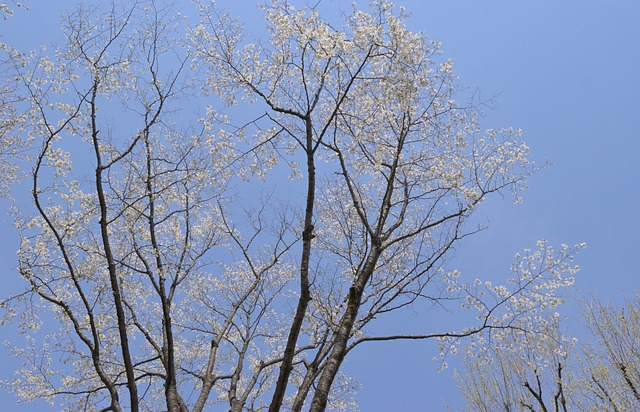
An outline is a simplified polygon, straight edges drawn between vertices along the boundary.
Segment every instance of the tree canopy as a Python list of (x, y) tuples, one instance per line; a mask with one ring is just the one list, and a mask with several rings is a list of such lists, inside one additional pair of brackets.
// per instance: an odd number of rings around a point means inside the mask
[[(28, 284), (23, 292), (2, 302), (6, 317), (23, 330), (27, 345), (14, 348), (26, 365), (10, 385), (22, 399), (47, 399), (69, 410), (139, 410), (200, 411), (219, 403), (232, 410), (345, 410), (356, 406), (354, 380), (340, 371), (346, 356), (360, 345), (389, 340), (438, 339), (443, 363), (462, 338), (485, 333), (498, 339), (514, 331), (543, 332), (549, 319), (533, 314), (550, 312), (562, 301), (558, 291), (573, 282), (575, 246), (555, 248), (543, 241), (517, 256), (506, 286), (463, 277), (449, 260), (459, 241), (479, 231), (467, 221), (480, 204), (490, 196), (511, 195), (516, 203), (534, 166), (527, 160), (528, 150), (517, 128), (480, 129), (477, 102), (460, 91), (452, 61), (441, 57), (438, 43), (405, 28), (406, 13), (383, 0), (374, 2), (369, 9), (346, 11), (341, 21), (326, 21), (315, 7), (297, 9), (284, 0), (263, 5), (268, 38), (248, 39), (241, 24), (218, 6), (199, 2), (197, 20), (186, 21), (172, 6), (150, 0), (132, 3), (83, 3), (63, 18), (65, 43), (28, 53), (3, 44), (2, 75), (2, 154), (8, 162), (2, 173), (14, 175), (17, 166), (25, 173), (31, 206), (14, 210), (21, 241), (18, 272)], [(474, 310), (475, 319), (462, 329), (434, 330), (423, 324), (398, 333), (378, 330), (375, 321), (422, 301), (433, 303), (433, 317), (441, 310)]]

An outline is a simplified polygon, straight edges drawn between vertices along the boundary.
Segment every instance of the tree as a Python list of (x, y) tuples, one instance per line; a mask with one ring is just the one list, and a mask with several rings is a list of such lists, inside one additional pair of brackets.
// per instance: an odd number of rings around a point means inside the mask
[(620, 310), (609, 304), (605, 305), (595, 298), (586, 307), (585, 316), (588, 328), (593, 337), (593, 343), (585, 345), (585, 349), (582, 354), (582, 377), (587, 395), (584, 404), (595, 410), (600, 407), (615, 411), (633, 410), (640, 408), (640, 344), (640, 295), (636, 294), (634, 298), (626, 300), (625, 304)]
[[(475, 104), (461, 105), (451, 61), (439, 59), (439, 44), (405, 28), (406, 14), (383, 1), (372, 4), (370, 12), (352, 10), (340, 31), (322, 20), (317, 9), (296, 10), (286, 2), (276, 1), (264, 7), (269, 41), (251, 43), (244, 39), (241, 26), (220, 9), (200, 4), (200, 21), (182, 37), (184, 20), (156, 2), (115, 5), (105, 11), (97, 6), (81, 6), (64, 20), (67, 43), (50, 53), (9, 56), (27, 104), (22, 129), (34, 141), (30, 185), (33, 214), (21, 209), (16, 224), (20, 231), (19, 273), (29, 284), (25, 292), (4, 302), (8, 317), (17, 316), (29, 346), (15, 349), (28, 365), (11, 384), (24, 399), (42, 398), (64, 402), (66, 409), (201, 411), (213, 403), (226, 403), (232, 411), (254, 410), (268, 404), (271, 411), (343, 409), (354, 405), (352, 380), (339, 372), (348, 352), (367, 342), (409, 339), (441, 339), (442, 356), (454, 352), (458, 340), (482, 332), (493, 333), (534, 328), (528, 315), (533, 308), (558, 305), (557, 290), (571, 283), (573, 247), (557, 251), (543, 242), (519, 258), (509, 287), (465, 280), (447, 261), (457, 242), (479, 230), (467, 227), (467, 219), (487, 197), (511, 190), (518, 197), (529, 174), (535, 169), (526, 159), (528, 149), (515, 129), (479, 131)], [(375, 329), (375, 320), (424, 300), (447, 310), (459, 305), (478, 310), (477, 321), (461, 330), (384, 332)], [(231, 108), (215, 105), (217, 95)], [(291, 174), (292, 183), (282, 183), (284, 173)]]
[(542, 411), (567, 412), (567, 399), (572, 400), (572, 387), (567, 385), (567, 375), (572, 372), (566, 367), (574, 344), (560, 333), (556, 319), (552, 319), (547, 328), (535, 332), (527, 331), (516, 331), (491, 342), (482, 352), (472, 352), (465, 358), (464, 367), (458, 376), (462, 393), (467, 402), (467, 409), (471, 411)]
[(640, 406), (638, 391), (640, 383), (640, 374), (637, 367), (640, 350), (638, 319), (640, 312), (640, 297), (636, 295), (634, 299), (627, 300), (623, 308), (617, 309), (610, 305), (605, 305), (596, 299), (585, 305), (585, 323), (589, 333), (584, 343), (578, 344), (578, 340), (566, 338), (557, 314), (545, 322), (545, 329), (536, 334), (519, 332), (510, 333), (493, 342), (489, 350), (481, 353), (474, 351), (465, 359), (465, 367), (459, 376), (460, 388), (467, 402), (467, 410), (474, 411), (600, 411), (604, 410), (623, 411), (637, 410)]

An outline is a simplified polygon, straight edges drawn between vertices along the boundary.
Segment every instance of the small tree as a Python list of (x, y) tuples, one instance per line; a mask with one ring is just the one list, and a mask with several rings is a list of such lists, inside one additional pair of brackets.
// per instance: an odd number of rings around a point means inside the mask
[[(9, 316), (18, 316), (29, 345), (15, 350), (27, 364), (11, 386), (24, 398), (63, 399), (67, 409), (202, 411), (216, 401), (226, 403), (232, 411), (251, 410), (267, 404), (272, 411), (353, 407), (353, 384), (339, 371), (348, 352), (367, 342), (406, 339), (441, 339), (442, 356), (454, 351), (457, 340), (484, 331), (490, 334), (534, 330), (529, 313), (536, 308), (558, 305), (556, 290), (571, 283), (573, 249), (555, 250), (543, 242), (519, 258), (509, 287), (467, 281), (444, 266), (456, 243), (478, 230), (466, 226), (467, 219), (487, 197), (509, 190), (517, 197), (533, 168), (526, 159), (528, 149), (515, 129), (479, 131), (474, 105), (460, 105), (451, 61), (439, 59), (439, 44), (405, 28), (406, 15), (385, 2), (374, 2), (369, 13), (353, 9), (340, 31), (322, 20), (316, 9), (296, 10), (285, 1), (265, 6), (269, 42), (247, 43), (237, 22), (216, 8), (200, 6), (201, 20), (181, 39), (182, 20), (152, 1), (113, 6), (108, 10), (83, 5), (64, 20), (67, 43), (53, 52), (24, 56), (13, 50), (9, 57), (28, 105), (20, 126), (34, 142), (30, 186), (33, 214), (21, 209), (16, 223), (21, 235), (18, 271), (30, 283), (25, 293), (6, 301)], [(452, 303), (479, 310), (477, 321), (465, 329), (433, 331), (420, 324), (411, 333), (375, 333), (374, 320), (424, 300), (446, 308)], [(195, 117), (180, 107), (217, 96), (234, 106), (239, 98), (249, 101), (226, 117), (210, 107), (194, 107)], [(282, 189), (283, 169), (294, 179), (290, 186), (301, 190)]]
[(495, 337), (481, 350), (469, 353), (465, 360), (464, 367), (458, 376), (462, 393), (467, 402), (467, 409), (471, 411), (529, 411), (564, 412), (568, 410), (567, 399), (572, 393), (572, 386), (567, 385), (571, 371), (567, 368), (573, 344), (558, 332), (557, 319), (553, 319), (543, 330), (531, 331), (513, 331), (505, 336)]
[(604, 305), (596, 299), (586, 305), (586, 326), (591, 335), (585, 338), (585, 344), (577, 345), (577, 339), (569, 340), (562, 332), (557, 316), (553, 316), (537, 334), (513, 332), (496, 340), (483, 352), (473, 351), (465, 359), (465, 366), (459, 376), (460, 388), (467, 402), (467, 410), (478, 411), (565, 411), (569, 410), (596, 411), (608, 410), (619, 411), (637, 410), (640, 405), (638, 386), (640, 379), (637, 366), (640, 349), (638, 322), (640, 300), (637, 296), (619, 310), (610, 305)]

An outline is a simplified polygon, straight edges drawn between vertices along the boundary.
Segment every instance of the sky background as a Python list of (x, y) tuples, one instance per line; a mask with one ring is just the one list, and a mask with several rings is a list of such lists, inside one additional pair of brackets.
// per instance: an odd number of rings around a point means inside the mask
[[(534, 161), (552, 163), (530, 179), (523, 205), (513, 206), (509, 196), (486, 203), (478, 210), (477, 222), (488, 225), (488, 229), (460, 244), (454, 266), (473, 277), (486, 278), (503, 275), (508, 268), (515, 253), (545, 237), (551, 244), (587, 242), (588, 247), (577, 259), (583, 270), (576, 276), (576, 294), (582, 297), (595, 292), (601, 299), (619, 303), (639, 290), (640, 182), (640, 127), (640, 1), (509, 0), (416, 0), (395, 2), (412, 13), (408, 27), (441, 42), (445, 57), (453, 58), (461, 83), (471, 90), (479, 89), (484, 97), (496, 96), (494, 107), (480, 124), (487, 128), (510, 126), (522, 128)], [(462, 404), (452, 377), (453, 368), (438, 374), (432, 358), (437, 352), (434, 344), (427, 342), (399, 342), (374, 345), (352, 352), (345, 369), (364, 385), (358, 396), (362, 411), (445, 411), (447, 403), (461, 411)], [(29, 12), (19, 12), (8, 22), (0, 21), (0, 34), (9, 40), (48, 44), (56, 39), (58, 10), (72, 7), (75, 2), (31, 0)], [(17, 243), (8, 218), (0, 219), (0, 276), (2, 297), (21, 288), (15, 270)], [(249, 30), (259, 34), (263, 25), (256, 1), (217, 1), (240, 17)], [(0, 389), (0, 406), (19, 411), (41, 411), (56, 410), (41, 405), (29, 404), (14, 408), (15, 398)], [(15, 361), (6, 359), (7, 351), (0, 351), (0, 379), (9, 379)], [(401, 321), (447, 323), (449, 319), (429, 319), (429, 312), (415, 312)], [(350, 8), (350, 0), (322, 0), (323, 8)], [(569, 304), (564, 310), (568, 323), (576, 322), (577, 305)], [(13, 330), (0, 328), (0, 342), (11, 337)], [(4, 214), (7, 202), (0, 202)]]

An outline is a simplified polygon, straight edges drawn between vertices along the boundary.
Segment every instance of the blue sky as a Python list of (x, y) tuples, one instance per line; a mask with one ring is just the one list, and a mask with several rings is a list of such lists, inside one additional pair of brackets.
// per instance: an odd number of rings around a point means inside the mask
[[(534, 160), (553, 163), (531, 178), (523, 205), (513, 206), (509, 197), (489, 202), (480, 208), (476, 221), (489, 226), (487, 230), (464, 242), (458, 250), (455, 265), (463, 272), (484, 279), (507, 271), (514, 253), (544, 237), (552, 244), (585, 242), (589, 245), (577, 260), (583, 268), (576, 278), (577, 293), (584, 295), (595, 291), (602, 299), (617, 302), (639, 290), (639, 253), (640, 214), (636, 211), (640, 202), (640, 129), (637, 124), (640, 114), (640, 3), (635, 1), (549, 0), (524, 1), (502, 0), (415, 0), (397, 2), (413, 14), (408, 26), (441, 42), (445, 57), (453, 58), (461, 83), (472, 90), (478, 88), (484, 97), (496, 96), (493, 110), (489, 111), (481, 124), (485, 127), (512, 126), (522, 128)], [(450, 370), (436, 374), (437, 365), (431, 359), (437, 353), (434, 344), (425, 342), (398, 342), (377, 345), (352, 352), (347, 368), (364, 386), (358, 397), (363, 411), (397, 411), (446, 410), (445, 401), (459, 408), (461, 404)], [(9, 22), (0, 21), (0, 33), (7, 39), (49, 43), (57, 28), (56, 10), (71, 6), (75, 2), (31, 0), (29, 13), (20, 12)], [(1, 226), (0, 270), (3, 284), (14, 291), (19, 286), (14, 268), (17, 245), (8, 219), (2, 218)], [(218, 4), (239, 15), (249, 29), (259, 31), (263, 21), (254, 7), (259, 2), (219, 0)], [(350, 0), (323, 0), (323, 8), (349, 8)], [(448, 321), (429, 319), (429, 313), (417, 313), (402, 322)], [(11, 407), (16, 400), (0, 390), (0, 406)], [(13, 410), (38, 411), (52, 410), (44, 406), (24, 405)], [(571, 323), (577, 306), (569, 305), (565, 311)], [(11, 337), (11, 330), (1, 328), (0, 341)], [(7, 368), (3, 366), (0, 379), (10, 378)]]

